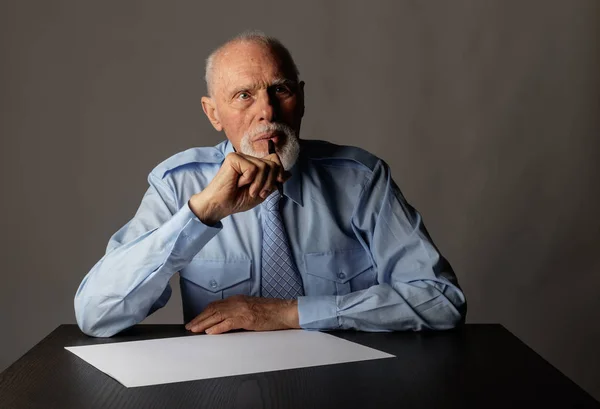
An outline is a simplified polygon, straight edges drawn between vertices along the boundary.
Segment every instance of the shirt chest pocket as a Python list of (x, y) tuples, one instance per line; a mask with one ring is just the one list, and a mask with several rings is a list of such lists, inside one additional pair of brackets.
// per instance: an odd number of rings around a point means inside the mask
[(198, 315), (209, 303), (226, 298), (233, 295), (250, 295), (252, 284), (252, 264), (250, 259), (215, 260), (193, 259), (188, 266), (180, 271), (180, 285), (186, 322)]
[(304, 255), (306, 273), (303, 278), (305, 291), (305, 295), (343, 295), (352, 292), (368, 288), (376, 283), (376, 273), (368, 253), (362, 247), (353, 249), (335, 251), (323, 253), (308, 253)]

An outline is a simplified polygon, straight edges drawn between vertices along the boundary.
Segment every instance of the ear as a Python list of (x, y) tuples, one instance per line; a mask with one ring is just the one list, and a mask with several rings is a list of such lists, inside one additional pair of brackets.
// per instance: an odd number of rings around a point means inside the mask
[(211, 98), (206, 96), (201, 98), (202, 107), (204, 112), (215, 129), (220, 132), (223, 128), (222, 124), (221, 124), (214, 100)]
[(305, 83), (304, 81), (300, 81), (299, 86), (299, 93), (301, 109), (300, 112), (300, 117), (303, 118), (305, 112), (304, 95), (304, 89)]

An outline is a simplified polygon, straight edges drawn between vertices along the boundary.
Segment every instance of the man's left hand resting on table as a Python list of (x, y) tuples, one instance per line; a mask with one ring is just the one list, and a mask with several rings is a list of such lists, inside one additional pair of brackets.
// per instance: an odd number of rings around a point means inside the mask
[(209, 334), (218, 334), (238, 329), (261, 331), (268, 331), (284, 329), (300, 328), (296, 300), (287, 300), (271, 298), (254, 297), (237, 295), (209, 304), (204, 311), (186, 325), (186, 329), (196, 332), (205, 332)]

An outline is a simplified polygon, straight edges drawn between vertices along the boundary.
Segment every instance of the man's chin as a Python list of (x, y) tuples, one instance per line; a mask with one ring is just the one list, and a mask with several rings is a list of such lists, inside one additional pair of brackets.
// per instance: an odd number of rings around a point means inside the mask
[(247, 139), (246, 140), (242, 139), (240, 148), (242, 153), (259, 158), (263, 158), (268, 156), (268, 140), (273, 138), (276, 147), (276, 151), (285, 169), (288, 170), (293, 166), (297, 159), (299, 150), (298, 138), (286, 135), (277, 135), (272, 138), (266, 139), (262, 139), (257, 141), (251, 142)]

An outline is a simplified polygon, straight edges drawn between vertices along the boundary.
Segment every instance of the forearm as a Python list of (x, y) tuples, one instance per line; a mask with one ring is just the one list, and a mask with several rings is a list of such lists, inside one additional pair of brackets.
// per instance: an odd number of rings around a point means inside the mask
[(396, 283), (393, 287), (387, 284), (376, 285), (364, 290), (340, 296), (300, 297), (298, 301), (299, 323), (302, 328), (323, 330), (338, 329), (355, 329), (365, 331), (390, 331), (431, 329), (438, 330), (451, 329), (462, 322), (466, 313), (465, 299), (461, 290), (451, 284), (434, 283), (422, 281), (407, 283)]
[(304, 328), (322, 329), (339, 328), (353, 328), (366, 331), (414, 330), (429, 329), (450, 329), (464, 321), (466, 313), (466, 301), (450, 265), (441, 255), (428, 235), (420, 215), (405, 199), (391, 177), (391, 171), (381, 160), (375, 168), (369, 182), (365, 184), (355, 208), (351, 225), (355, 234), (369, 250), (376, 274), (376, 284), (368, 288), (339, 296), (307, 297), (299, 299), (300, 325)]
[(108, 252), (91, 270), (82, 282), (75, 296), (75, 309), (77, 321), (83, 332), (94, 336), (110, 336), (144, 319), (165, 290), (172, 275), (187, 265), (197, 252), (219, 231), (219, 227), (208, 227), (201, 223), (186, 205), (159, 228), (150, 231)]

